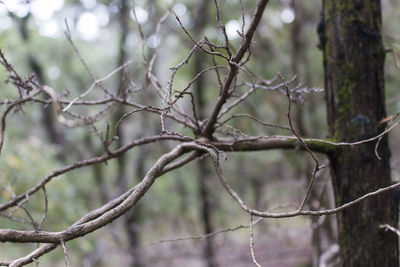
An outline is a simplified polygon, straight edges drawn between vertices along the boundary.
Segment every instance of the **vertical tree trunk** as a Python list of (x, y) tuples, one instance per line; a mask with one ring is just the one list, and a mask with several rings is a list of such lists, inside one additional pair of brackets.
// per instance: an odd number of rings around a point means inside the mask
[[(386, 115), (384, 101), (384, 60), (385, 54), (381, 36), (381, 12), (380, 1), (374, 0), (323, 0), (323, 10), (322, 17), (318, 30), (324, 57), (325, 79), (328, 124), (331, 137), (336, 141), (356, 141), (375, 136), (383, 130), (385, 126), (379, 123)], [(378, 225), (387, 223), (393, 226), (397, 226), (398, 220), (398, 211), (389, 192), (367, 200), (338, 214), (339, 234), (339, 241), (341, 249), (341, 254), (344, 266), (398, 266), (398, 240), (394, 234), (380, 229)], [(378, 160), (374, 152), (375, 142), (352, 147), (343, 147), (330, 156), (332, 177), (335, 191), (336, 204), (340, 205), (378, 188), (390, 185), (391, 181), (389, 161), (390, 155), (387, 138), (383, 138), (378, 150), (382, 159)]]
[[(295, 15), (295, 19), (291, 24), (290, 32), (291, 44), (291, 67), (293, 74), (298, 75), (299, 79), (307, 85), (312, 84), (311, 79), (311, 74), (310, 69), (306, 67), (308, 62), (307, 49), (308, 45), (304, 30), (307, 26), (307, 15), (304, 6), (304, 2), (297, 0), (291, 0), (291, 7)], [(317, 267), (320, 266), (321, 256), (333, 246), (337, 243), (335, 227), (336, 225), (336, 216), (328, 216), (321, 224), (320, 217), (311, 217), (312, 226), (311, 243), (312, 250), (311, 253), (311, 266)], [(314, 190), (311, 191), (309, 203), (310, 209), (317, 210), (323, 206), (327, 208), (334, 208), (333, 198), (326, 198), (323, 204), (320, 200), (321, 192), (328, 191), (325, 195), (333, 196), (332, 187), (327, 185), (326, 181), (321, 177), (314, 185)], [(308, 136), (313, 135), (309, 131), (306, 125), (305, 118), (309, 119), (316, 115), (313, 111), (315, 108), (315, 100), (311, 98), (307, 100), (307, 105), (295, 105), (295, 119), (297, 130), (302, 136)], [(311, 160), (304, 161), (296, 167), (295, 172), (303, 181), (306, 186), (311, 176), (312, 164)]]
[[(41, 122), (50, 141), (53, 145), (61, 146), (65, 144), (65, 138), (61, 131), (57, 127), (56, 119), (54, 114), (50, 108), (44, 107), (41, 110)], [(46, 84), (43, 67), (39, 62), (36, 56), (31, 53), (27, 53), (28, 61), (27, 63), (29, 67), (33, 72), (40, 83), (41, 84)], [(20, 19), (16, 17), (13, 18), (19, 22), (19, 32), (23, 40), (27, 44), (29, 44), (30, 36), (28, 30), (28, 22), (31, 17), (30, 12), (26, 16)], [(67, 151), (66, 153), (65, 148), (57, 147), (57, 156), (60, 161), (65, 161), (67, 156)]]
[[(209, 180), (209, 164), (204, 160), (198, 162), (198, 173), (199, 191), (198, 191), (201, 204), (201, 209), (200, 213), (204, 234), (212, 233), (214, 229), (211, 218), (212, 210), (212, 205), (210, 202), (210, 195), (209, 191), (210, 189), (207, 185), (207, 180)], [(199, 3), (197, 8), (198, 12), (198, 15), (195, 20), (194, 30), (197, 39), (201, 39), (204, 30), (207, 24), (207, 10), (211, 1), (204, 0)], [(205, 81), (204, 76), (200, 76), (196, 81), (194, 91), (196, 101), (197, 99), (196, 107), (198, 108), (197, 112), (200, 120), (204, 118), (206, 114), (206, 103), (204, 94), (205, 88)], [(216, 267), (217, 265), (215, 252), (214, 239), (211, 237), (205, 240), (205, 246), (203, 251), (203, 255), (205, 260), (206, 266), (211, 267)], [(204, 56), (199, 50), (194, 55), (194, 74), (201, 72), (204, 67)]]
[[(135, 267), (143, 266), (143, 261), (139, 245), (140, 245), (140, 235), (138, 227), (138, 223), (142, 215), (141, 208), (137, 205), (134, 210), (127, 213), (124, 217), (124, 224), (127, 236), (128, 244), (128, 250), (130, 254), (130, 266)], [(129, 20), (130, 1), (126, 0), (119, 0), (119, 14), (118, 18), (120, 30), (118, 49), (118, 54), (117, 67), (122, 65), (127, 61), (126, 42), (129, 31)], [(127, 154), (122, 154), (117, 159), (117, 172), (116, 183), (122, 193), (128, 189), (127, 164)], [(135, 177), (143, 177), (144, 173), (144, 159), (146, 158), (143, 153), (141, 157), (136, 161), (135, 168)], [(124, 106), (120, 105), (116, 110), (112, 118), (113, 127), (115, 127), (117, 123), (126, 112)], [(125, 83), (124, 78), (124, 73), (123, 71), (118, 74), (118, 93), (120, 97), (124, 98)], [(117, 143), (118, 147), (123, 146), (126, 141), (126, 137), (121, 126), (116, 133), (118, 137)]]

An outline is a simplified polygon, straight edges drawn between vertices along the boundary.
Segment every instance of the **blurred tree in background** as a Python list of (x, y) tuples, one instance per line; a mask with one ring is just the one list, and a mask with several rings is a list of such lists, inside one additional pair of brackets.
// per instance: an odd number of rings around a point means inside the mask
[[(18, 266), (38, 260), (43, 266), (250, 266), (373, 266), (379, 263), (385, 266), (394, 266), (398, 264), (397, 237), (385, 224), (397, 228), (396, 190), (374, 196), (338, 213), (334, 209), (383, 187), (395, 190), (400, 172), (399, 163), (398, 131), (392, 131), (390, 137), (391, 157), (387, 138), (373, 138), (395, 123), (396, 113), (399, 108), (397, 52), (399, 48), (400, 34), (397, 24), (400, 10), (398, 1), (382, 0), (382, 17), (378, 1), (290, 1), (223, 1), (33, 0), (29, 1), (3, 0), (0, 4), (1, 81), (0, 110), (2, 114), (0, 156), (0, 242), (0, 263), (5, 266)], [(348, 145), (369, 138), (374, 139), (365, 144)], [(327, 115), (322, 90), (326, 90)], [(332, 183), (328, 167), (332, 168)]]

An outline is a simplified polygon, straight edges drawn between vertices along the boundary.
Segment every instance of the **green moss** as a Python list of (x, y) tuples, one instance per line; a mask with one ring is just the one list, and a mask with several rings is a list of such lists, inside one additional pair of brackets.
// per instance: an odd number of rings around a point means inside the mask
[(349, 9), (349, 8), (352, 4), (352, 1), (337, 1), (339, 2), (338, 5), (338, 10), (342, 12), (343, 12)]
[[(317, 148), (316, 150), (329, 154), (336, 152), (339, 147), (331, 144), (315, 140), (311, 140), (306, 142), (307, 145)], [(330, 139), (326, 139), (323, 141), (334, 142), (334, 141)]]

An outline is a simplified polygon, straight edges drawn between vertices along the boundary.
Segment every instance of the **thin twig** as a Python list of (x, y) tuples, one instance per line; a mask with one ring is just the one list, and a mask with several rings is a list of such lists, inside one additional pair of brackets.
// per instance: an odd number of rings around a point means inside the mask
[[(378, 148), (381, 141), (383, 137), (384, 136), (380, 136), (378, 139), (378, 140), (375, 146), (375, 154), (380, 161), (381, 159), (381, 158), (378, 152)], [(399, 112), (393, 116), (391, 116), (390, 121), (389, 119), (388, 124), (385, 129), (386, 130), (388, 129), (390, 124), (397, 119), (397, 118), (400, 114), (400, 112)]]
[(70, 266), (68, 256), (68, 254), (64, 241), (61, 241), (60, 243), (62, 247), (65, 261), (65, 266), (68, 267)]
[(232, 83), (238, 72), (238, 68), (237, 64), (239, 64), (247, 50), (248, 50), (250, 46), (255, 32), (258, 27), (267, 4), (270, 0), (259, 0), (250, 26), (245, 35), (245, 39), (240, 46), (236, 54), (229, 60), (230, 64), (230, 71), (227, 76), (224, 83), (221, 94), (219, 97), (210, 117), (205, 126), (202, 133), (206, 138), (211, 138), (212, 134), (215, 129), (215, 124), (218, 118), (218, 116), (224, 104), (226, 103)]
[(216, 16), (217, 22), (219, 26), (220, 27), (222, 32), (225, 39), (225, 47), (224, 47), (228, 54), (229, 58), (231, 58), (232, 54), (229, 48), (230, 43), (226, 32), (226, 28), (225, 26), (222, 22), (220, 18), (220, 14), (219, 5), (217, 0), (214, 0), (214, 3), (216, 11)]
[(72, 170), (84, 167), (93, 165), (94, 164), (108, 161), (110, 159), (115, 158), (136, 146), (167, 140), (185, 141), (189, 141), (193, 140), (192, 138), (175, 135), (158, 135), (156, 136), (151, 136), (138, 139), (114, 151), (110, 154), (105, 154), (101, 156), (77, 162), (69, 165), (57, 170), (53, 171), (48, 175), (41, 181), (36, 185), (25, 192), (19, 195), (4, 203), (0, 204), (0, 211), (3, 211), (18, 204), (18, 202), (35, 193), (48, 183), (54, 178)]
[(104, 81), (110, 78), (120, 71), (121, 70), (132, 63), (132, 61), (129, 61), (127, 62), (115, 69), (111, 72), (105, 76), (99, 79), (96, 79), (86, 91), (77, 97), (72, 100), (62, 111), (64, 112), (70, 108), (75, 102), (81, 99), (90, 93), (95, 86), (103, 81)]
[(261, 267), (261, 266), (257, 261), (255, 256), (254, 247), (254, 237), (253, 220), (253, 216), (251, 213), (250, 218), (250, 249), (253, 262), (257, 267)]
[(195, 45), (195, 47), (199, 47), (202, 51), (208, 54), (218, 56), (227, 60), (228, 62), (230, 59), (228, 57), (219, 52), (217, 52), (211, 51), (205, 48), (204, 48), (202, 44), (204, 43), (203, 41), (197, 42), (191, 35), (183, 25), (181, 21), (175, 12), (171, 9), (171, 11), (175, 16), (175, 17), (179, 24), (182, 29), (189, 38)]
[(298, 209), (301, 210), (303, 209), (310, 195), (312, 187), (315, 181), (315, 179), (317, 172), (321, 169), (320, 164), (318, 160), (314, 154), (300, 135), (294, 128), (291, 117), (291, 106), (292, 102), (289, 88), (283, 76), (279, 73), (278, 72), (278, 77), (282, 80), (285, 86), (287, 98), (288, 98), (288, 108), (287, 115), (289, 123), (290, 128), (293, 133), (303, 145), (308, 152), (312, 158), (314, 160), (315, 164), (310, 181), (306, 190), (306, 193)]
[(221, 126), (223, 125), (232, 119), (235, 118), (243, 117), (248, 118), (264, 126), (278, 128), (287, 130), (291, 130), (292, 129), (288, 126), (286, 126), (278, 124), (268, 123), (261, 120), (249, 114), (232, 114), (231, 116), (224, 120), (225, 121), (220, 122)]
[(48, 209), (48, 197), (47, 192), (45, 186), (43, 186), (42, 189), (44, 195), (45, 209), (43, 213), (43, 215), (38, 227), (39, 230), (42, 230), (43, 229), (43, 225), (47, 217)]
[[(234, 232), (242, 229), (246, 229), (252, 227), (249, 225), (239, 225), (239, 226), (222, 229), (208, 234), (202, 235), (197, 235), (193, 236), (176, 238), (170, 239), (164, 239), (156, 241), (154, 241), (144, 246), (151, 246), (160, 244), (165, 243), (177, 242), (193, 240), (202, 240), (222, 234), (230, 232)], [(264, 218), (258, 218), (258, 219), (251, 224), (255, 225), (256, 224)]]
[(264, 212), (249, 208), (238, 195), (225, 180), (222, 170), (219, 163), (218, 152), (213, 149), (213, 148), (197, 144), (193, 146), (200, 150), (204, 151), (210, 154), (218, 177), (221, 183), (225, 189), (243, 210), (250, 214), (260, 217), (269, 218), (285, 218), (294, 217), (302, 215), (315, 216), (320, 216), (324, 215), (333, 214), (348, 208), (355, 205), (360, 202), (366, 199), (395, 189), (400, 187), (400, 182), (394, 184), (389, 186), (378, 189), (346, 203), (338, 207), (331, 209), (314, 211), (310, 210), (306, 210), (298, 209), (294, 211), (280, 213)]
[(387, 231), (388, 230), (392, 231), (393, 232), (399, 236), (400, 238), (400, 230), (388, 224), (382, 224), (384, 225), (380, 225), (379, 228), (384, 229)]
[(114, 95), (113, 94), (109, 92), (106, 88), (101, 85), (101, 83), (96, 83), (97, 79), (93, 72), (91, 71), (86, 62), (81, 55), (79, 50), (72, 39), (72, 36), (67, 19), (65, 19), (65, 24), (66, 28), (64, 32), (66, 37), (70, 44), (73, 49), (78, 57), (81, 63), (84, 67), (87, 72), (91, 77), (94, 83), (101, 88), (104, 92), (106, 94), (110, 96)]
[(40, 91), (37, 91), (32, 94), (22, 98), (15, 101), (7, 107), (7, 108), (3, 114), (1, 120), (0, 142), (0, 155), (1, 153), (4, 142), (4, 140), (6, 125), (6, 118), (13, 108), (18, 106), (22, 104), (31, 100), (32, 98), (40, 93)]

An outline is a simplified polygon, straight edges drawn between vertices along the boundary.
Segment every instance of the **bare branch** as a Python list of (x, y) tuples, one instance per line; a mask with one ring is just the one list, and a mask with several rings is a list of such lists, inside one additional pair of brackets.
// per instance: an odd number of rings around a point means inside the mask
[(6, 126), (6, 118), (7, 116), (13, 108), (18, 106), (32, 99), (32, 98), (40, 93), (40, 91), (37, 91), (32, 94), (15, 101), (12, 102), (7, 108), (3, 114), (1, 120), (0, 140), (0, 155), (4, 143), (4, 139)]
[(100, 215), (99, 217), (78, 225), (72, 225), (63, 231), (59, 232), (33, 231), (24, 231), (5, 229), (0, 230), (0, 242), (18, 242), (59, 243), (67, 241), (83, 236), (100, 228), (108, 224), (127, 212), (130, 209), (139, 201), (154, 182), (157, 177), (161, 174), (164, 167), (175, 159), (188, 152), (188, 150), (192, 148), (193, 143), (179, 144), (170, 152), (162, 156), (153, 166), (142, 180), (128, 196), (116, 207)]
[(309, 197), (312, 187), (314, 183), (317, 172), (321, 169), (320, 165), (318, 160), (306, 143), (300, 135), (294, 128), (291, 117), (291, 104), (292, 102), (289, 88), (285, 80), (279, 72), (278, 75), (280, 78), (284, 83), (288, 100), (288, 108), (287, 115), (289, 123), (291, 130), (293, 133), (303, 145), (312, 158), (314, 160), (315, 164), (309, 184), (307, 188), (305, 196), (298, 209), (301, 210), (303, 209)]
[(175, 16), (176, 19), (181, 27), (185, 33), (189, 38), (195, 45), (195, 47), (199, 47), (202, 51), (208, 54), (218, 56), (227, 60), (228, 62), (229, 60), (229, 58), (222, 54), (223, 53), (211, 51), (204, 48), (202, 44), (203, 44), (203, 41), (197, 42), (186, 29), (183, 25), (181, 21), (177, 15), (173, 10), (171, 10)]
[(300, 216), (300, 215), (317, 216), (333, 214), (355, 205), (360, 202), (366, 199), (395, 189), (400, 187), (400, 182), (394, 184), (386, 187), (380, 188), (372, 192), (366, 194), (352, 201), (346, 203), (338, 207), (331, 209), (315, 211), (309, 210), (303, 210), (299, 209), (295, 211), (286, 212), (280, 213), (264, 212), (252, 209), (248, 207), (238, 195), (230, 186), (226, 181), (219, 163), (218, 152), (211, 147), (206, 146), (199, 144), (191, 145), (195, 148), (207, 152), (212, 158), (217, 175), (221, 183), (225, 189), (243, 210), (250, 214), (260, 217), (269, 218), (284, 218)]
[(100, 82), (96, 82), (97, 80), (96, 76), (94, 74), (90, 69), (85, 61), (81, 55), (73, 40), (72, 39), (72, 35), (70, 30), (69, 27), (67, 19), (65, 19), (65, 23), (66, 29), (64, 32), (67, 39), (78, 57), (81, 63), (84, 67), (85, 69), (91, 77), (94, 83), (101, 88), (104, 92), (106, 94), (110, 96), (112, 96), (112, 92), (111, 94), (106, 88), (102, 86)]
[(243, 117), (248, 118), (264, 126), (283, 129), (290, 130), (292, 129), (288, 126), (286, 126), (278, 124), (268, 123), (261, 120), (249, 114), (232, 114), (232, 115), (223, 121), (219, 123), (219, 124), (223, 125), (232, 119), (235, 118)]
[(129, 150), (134, 147), (155, 142), (166, 140), (187, 141), (191, 141), (192, 139), (180, 136), (174, 135), (159, 135), (155, 136), (145, 137), (134, 141), (114, 151), (110, 154), (105, 154), (101, 156), (77, 162), (60, 169), (52, 172), (48, 175), (40, 182), (32, 188), (8, 201), (0, 205), (0, 211), (3, 211), (18, 204), (18, 202), (31, 195), (35, 193), (48, 183), (54, 178), (60, 175), (70, 171), (76, 169), (88, 166), (98, 163), (105, 162), (110, 159), (115, 158)]
[(217, 0), (214, 0), (215, 7), (216, 11), (216, 17), (218, 24), (221, 29), (222, 32), (225, 39), (225, 48), (228, 54), (228, 55), (230, 59), (232, 55), (231, 52), (229, 48), (230, 42), (229, 44), (229, 39), (226, 32), (226, 28), (224, 24), (222, 22), (220, 18), (220, 14), (219, 5)]
[[(146, 245), (147, 246), (151, 246), (160, 244), (165, 243), (178, 242), (192, 240), (202, 240), (222, 234), (230, 232), (234, 232), (239, 230), (244, 229), (250, 228), (250, 225), (238, 225), (240, 226), (226, 228), (204, 235), (200, 235), (185, 237), (169, 239), (165, 239), (152, 242)], [(258, 218), (256, 221), (252, 222), (252, 226), (256, 224), (264, 218)]]
[(65, 266), (68, 267), (70, 266), (68, 256), (68, 254), (64, 241), (62, 241), (60, 242), (62, 247), (65, 260)]
[(257, 262), (254, 251), (254, 237), (253, 220), (253, 215), (250, 215), (250, 249), (253, 262), (257, 267), (261, 267), (261, 265)]
[(132, 63), (132, 61), (128, 61), (111, 72), (105, 76), (99, 79), (96, 79), (86, 91), (77, 97), (72, 100), (62, 111), (64, 112), (70, 108), (75, 102), (81, 99), (90, 93), (95, 86), (101, 82), (106, 80), (110, 78), (120, 71), (121, 70)]
[(234, 57), (230, 61), (230, 71), (228, 75), (225, 80), (222, 90), (221, 94), (218, 99), (213, 111), (202, 132), (204, 137), (211, 138), (220, 110), (227, 100), (229, 90), (234, 79), (239, 69), (237, 65), (242, 59), (245, 53), (249, 48), (255, 32), (260, 22), (266, 6), (269, 0), (259, 0), (257, 3), (257, 7), (253, 16), (253, 18), (249, 28), (245, 34), (245, 38)]
[(398, 236), (400, 236), (400, 230), (394, 227), (387, 224), (382, 224), (384, 225), (380, 225), (379, 228), (384, 229), (387, 231), (388, 231), (388, 230), (393, 232)]

